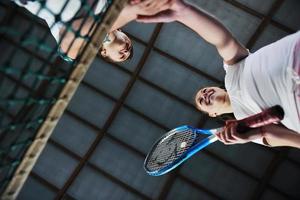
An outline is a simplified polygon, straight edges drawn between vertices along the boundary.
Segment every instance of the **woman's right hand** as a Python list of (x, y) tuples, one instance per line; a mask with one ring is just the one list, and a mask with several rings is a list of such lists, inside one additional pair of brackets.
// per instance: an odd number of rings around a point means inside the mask
[(245, 133), (241, 133), (237, 132), (237, 129), (238, 121), (234, 120), (228, 120), (230, 121), (226, 121), (226, 124), (222, 131), (221, 131), (215, 134), (219, 140), (220, 141), (227, 145), (236, 144), (242, 144), (247, 143), (260, 138), (264, 137), (264, 133), (263, 128), (256, 128), (249, 131)]

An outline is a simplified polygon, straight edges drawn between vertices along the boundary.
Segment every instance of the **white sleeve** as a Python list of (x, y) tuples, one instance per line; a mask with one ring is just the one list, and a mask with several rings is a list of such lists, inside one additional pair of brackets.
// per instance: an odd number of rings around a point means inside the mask
[(260, 139), (256, 139), (251, 142), (255, 143), (260, 144), (262, 145), (265, 145), (262, 140), (262, 138), (258, 138)]
[(107, 9), (108, 3), (107, 5), (107, 0), (98, 0), (98, 2), (95, 9), (95, 13), (96, 15), (106, 10), (104, 9)]

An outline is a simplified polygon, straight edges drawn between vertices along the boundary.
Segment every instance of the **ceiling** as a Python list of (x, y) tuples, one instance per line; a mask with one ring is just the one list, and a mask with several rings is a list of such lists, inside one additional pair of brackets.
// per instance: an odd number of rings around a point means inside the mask
[[(133, 22), (122, 29), (132, 38), (134, 46), (134, 55), (132, 59), (121, 64), (108, 63), (97, 57), (56, 128), (51, 138), (20, 193), (18, 200), (49, 199), (117, 199), (167, 199), (171, 200), (194, 199), (260, 199), (267, 200), (300, 199), (300, 150), (287, 148), (268, 148), (255, 144), (226, 146), (218, 142), (210, 146), (167, 175), (156, 177), (147, 176), (143, 168), (143, 162), (146, 154), (155, 140), (167, 131), (177, 126), (185, 124), (203, 128), (217, 127), (221, 125), (220, 121), (210, 119), (196, 110), (193, 104), (193, 98), (198, 88), (205, 86), (218, 86), (223, 84), (224, 72), (221, 59), (214, 48), (205, 42), (196, 34), (181, 24), (175, 22), (166, 24), (141, 24)], [(237, 39), (253, 52), (266, 45), (300, 29), (300, 0), (215, 0), (189, 1), (213, 14), (225, 24)]]

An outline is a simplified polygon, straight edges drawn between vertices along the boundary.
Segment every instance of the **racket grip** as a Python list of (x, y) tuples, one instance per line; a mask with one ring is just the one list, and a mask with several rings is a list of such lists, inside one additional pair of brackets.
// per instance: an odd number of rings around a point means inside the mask
[(256, 114), (238, 121), (237, 130), (237, 132), (242, 133), (246, 132), (252, 129), (253, 128), (255, 128), (267, 125), (273, 123), (278, 122), (282, 120), (284, 116), (284, 112), (280, 105), (276, 105), (265, 110), (260, 113)]

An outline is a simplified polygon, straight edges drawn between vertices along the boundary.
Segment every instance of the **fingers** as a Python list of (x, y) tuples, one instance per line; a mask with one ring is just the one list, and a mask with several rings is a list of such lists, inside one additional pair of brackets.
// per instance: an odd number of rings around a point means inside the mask
[(235, 139), (232, 136), (233, 131), (234, 133), (234, 127), (232, 126), (226, 126), (222, 131), (217, 134), (217, 136), (221, 142), (223, 142), (225, 144), (233, 144), (235, 143)]
[(139, 7), (143, 9), (147, 9), (151, 8), (150, 9), (155, 6), (160, 4), (162, 2), (155, 0), (146, 0), (142, 1), (140, 4), (139, 2)]
[(263, 137), (263, 135), (260, 128), (252, 129), (251, 129), (245, 133), (238, 133), (236, 129), (237, 129), (238, 121), (234, 120), (229, 120), (231, 121), (226, 121), (226, 124), (223, 130), (216, 134), (217, 138), (223, 143), (227, 145), (234, 144), (241, 144), (249, 142)]
[(130, 3), (132, 5), (138, 4), (142, 1), (140, 0), (130, 0), (129, 4)]
[(145, 0), (141, 2), (140, 5), (143, 6), (149, 7), (153, 6), (152, 7), (157, 5), (161, 5), (169, 2), (169, 0)]
[(156, 14), (161, 11), (166, 10), (170, 8), (173, 2), (169, 0), (145, 0), (143, 1), (137, 5), (139, 8), (140, 15), (152, 15)]
[(161, 11), (163, 11), (168, 9), (171, 7), (167, 4), (165, 4), (157, 8), (157, 13)]
[(227, 123), (223, 130), (216, 134), (217, 138), (223, 143), (227, 145), (235, 144), (239, 144), (248, 142), (250, 141), (248, 135), (249, 134), (240, 134), (236, 131), (237, 123), (236, 121), (232, 121)]
[(216, 135), (219, 141), (225, 144), (225, 145), (229, 145), (234, 144), (234, 143), (227, 140), (226, 139), (223, 131), (216, 134)]
[(166, 10), (168, 11), (163, 11), (155, 15), (151, 16), (138, 16), (136, 20), (137, 22), (148, 23), (165, 23), (174, 21), (172, 13), (172, 11), (170, 11)]

